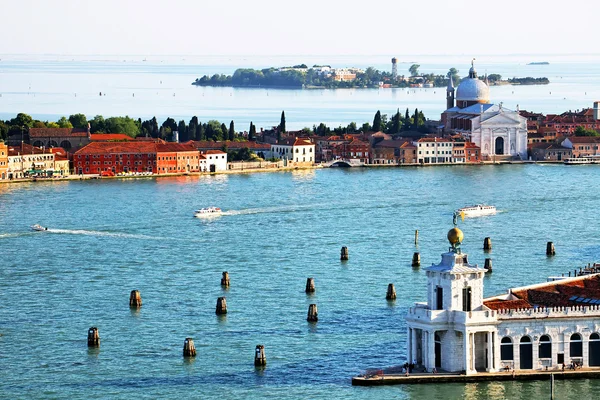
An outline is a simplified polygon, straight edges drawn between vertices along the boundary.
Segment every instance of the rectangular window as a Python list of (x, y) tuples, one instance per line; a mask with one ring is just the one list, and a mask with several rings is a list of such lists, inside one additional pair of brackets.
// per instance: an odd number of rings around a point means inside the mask
[(462, 292), (463, 296), (463, 311), (468, 312), (472, 311), (471, 310), (471, 296), (472, 292), (470, 287), (465, 287), (467, 288), (463, 288)]
[(439, 286), (437, 286), (436, 289), (436, 310), (443, 310), (443, 288)]

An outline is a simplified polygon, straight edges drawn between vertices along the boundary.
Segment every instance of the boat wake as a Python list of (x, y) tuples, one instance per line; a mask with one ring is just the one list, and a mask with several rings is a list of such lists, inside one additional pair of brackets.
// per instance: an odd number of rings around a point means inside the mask
[(301, 211), (307, 211), (314, 208), (314, 206), (296, 206), (289, 206), (271, 207), (248, 209), (223, 211), (222, 214), (224, 216), (247, 215), (269, 213), (285, 213)]
[(149, 236), (148, 235), (132, 234), (116, 232), (95, 231), (85, 230), (76, 230), (60, 229), (56, 229), (48, 228), (45, 232), (57, 234), (83, 235), (92, 236), (113, 237), (124, 238), (141, 239), (164, 240), (164, 238)]

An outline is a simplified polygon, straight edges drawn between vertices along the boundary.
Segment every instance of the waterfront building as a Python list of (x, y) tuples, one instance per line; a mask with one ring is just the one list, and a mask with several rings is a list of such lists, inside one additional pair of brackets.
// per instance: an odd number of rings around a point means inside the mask
[(588, 129), (600, 130), (600, 102), (597, 101), (593, 103), (593, 108), (586, 108), (579, 111), (568, 111), (558, 115), (552, 114), (548, 114), (541, 123), (540, 127), (552, 128), (561, 136), (571, 136), (579, 126)]
[(480, 152), (480, 148), (471, 142), (453, 142), (453, 162), (458, 163), (477, 163), (481, 161)]
[(452, 140), (443, 138), (434, 137), (432, 138), (422, 138), (413, 143), (417, 149), (417, 162), (423, 164), (448, 163), (453, 163), (453, 147), (454, 143)]
[(189, 141), (194, 144), (197, 149), (202, 153), (211, 150), (221, 150), (225, 148), (230, 151), (238, 151), (245, 148), (258, 156), (266, 156), (271, 151), (271, 145), (266, 143), (259, 143), (252, 141), (213, 141)]
[(50, 148), (49, 151), (54, 154), (54, 170), (53, 175), (66, 176), (70, 175), (70, 163), (69, 156), (68, 152), (64, 149), (60, 147)]
[(572, 150), (572, 157), (583, 157), (593, 155), (600, 155), (600, 137), (586, 136), (573, 136), (565, 138), (561, 143), (563, 146)]
[(403, 164), (410, 164), (417, 163), (417, 147), (410, 141), (406, 141), (400, 145), (399, 150), (399, 162)]
[(484, 299), (483, 295), (485, 270), (469, 262), (467, 254), (462, 252), (460, 246), (463, 239), (463, 232), (455, 227), (448, 232), (449, 250), (442, 254), (441, 262), (425, 269), (427, 277), (427, 301), (410, 306), (406, 318), (408, 327), (407, 354), (409, 359), (429, 372), (434, 370), (470, 374), (508, 370), (533, 370), (562, 369), (563, 364), (600, 367), (600, 273), (572, 278), (558, 278), (549, 282), (511, 289), (505, 294)]
[(9, 178), (7, 173), (8, 169), (8, 148), (6, 144), (4, 142), (0, 141), (0, 180), (4, 180)]
[(227, 153), (220, 150), (209, 150), (204, 152), (200, 156), (200, 170), (203, 172), (216, 172), (223, 171), (227, 170)]
[(76, 151), (73, 156), (73, 166), (75, 174), (100, 174), (112, 175), (121, 173), (138, 172), (148, 172), (157, 173), (157, 157), (156, 144), (152, 142), (140, 141), (132, 142), (93, 142)]
[[(61, 147), (68, 151), (73, 149), (82, 147), (90, 143), (90, 136), (89, 129), (63, 128), (29, 128), (28, 139), (24, 143), (30, 143), (36, 147)], [(15, 139), (20, 140), (20, 138)]]
[(530, 146), (531, 156), (532, 160), (537, 161), (561, 161), (572, 157), (573, 155), (572, 149), (568, 148), (556, 143), (537, 143)]
[(315, 161), (315, 144), (308, 139), (302, 138), (290, 138), (279, 141), (281, 142), (271, 145), (271, 155), (284, 160), (294, 161), (292, 162), (308, 165), (312, 165)]
[(345, 142), (337, 144), (332, 147), (333, 158), (349, 160), (357, 160), (357, 161), (365, 164), (369, 162), (370, 154), (370, 148), (369, 143), (359, 139), (355, 136), (347, 135)]
[(44, 174), (53, 173), (54, 169), (54, 154), (48, 149), (32, 146), (24, 142), (17, 146), (8, 146), (8, 156), (7, 173), (8, 179), (17, 179), (36, 174)]
[(155, 173), (161, 174), (170, 173), (178, 173), (201, 172), (201, 162), (200, 153), (192, 143), (183, 144), (179, 143), (156, 143), (156, 164)]
[(514, 111), (507, 109), (500, 104), (490, 104), (488, 83), (479, 79), (473, 64), (470, 69), (468, 78), (463, 79), (455, 90), (451, 78), (446, 92), (447, 108), (442, 115), (443, 131), (447, 133), (459, 133), (468, 141), (472, 142), (481, 149), (482, 160), (496, 160), (504, 158), (514, 158), (527, 159), (527, 119), (519, 114), (518, 110)]
[[(396, 141), (392, 140), (383, 140), (377, 141), (371, 145), (370, 153), (371, 157), (369, 161), (372, 164), (378, 164), (382, 165), (397, 164), (398, 162), (398, 152), (400, 144)], [(400, 141), (401, 143), (405, 142)]]

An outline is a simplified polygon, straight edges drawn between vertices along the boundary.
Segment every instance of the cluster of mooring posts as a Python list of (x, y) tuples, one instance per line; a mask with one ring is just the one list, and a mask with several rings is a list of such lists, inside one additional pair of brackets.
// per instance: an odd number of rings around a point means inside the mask
[[(89, 348), (98, 348), (100, 345), (100, 339), (98, 327), (92, 327), (88, 329), (87, 342)], [(255, 349), (255, 354), (254, 363), (256, 367), (262, 367), (266, 366), (266, 358), (264, 345), (257, 345)], [(600, 273), (600, 264), (589, 264), (585, 267), (574, 270), (573, 275), (574, 277), (596, 273)], [(194, 343), (193, 338), (188, 337), (184, 339), (183, 356), (187, 358), (196, 356), (196, 349)], [(142, 305), (142, 298), (139, 290), (132, 290), (130, 294), (129, 303), (131, 309), (140, 309)], [(226, 297), (218, 297), (215, 312), (218, 316), (227, 314), (227, 308)], [(313, 323), (318, 322), (318, 311), (317, 304), (310, 304), (308, 310), (307, 317), (307, 321)], [(391, 301), (395, 301), (397, 296), (395, 287), (393, 283), (389, 283), (386, 294), (386, 300)], [(310, 296), (316, 291), (314, 278), (310, 277), (306, 281), (305, 293)], [(220, 283), (224, 289), (228, 289), (230, 285), (230, 279), (228, 271), (223, 271)], [(411, 265), (418, 268), (421, 264), (420, 252), (414, 252)], [(349, 256), (348, 247), (344, 246), (341, 248), (340, 261), (349, 261)], [(546, 251), (547, 256), (555, 256), (555, 248), (553, 242), (547, 242)], [(483, 244), (483, 249), (487, 252), (492, 250), (492, 242), (490, 237), (486, 237)], [(484, 269), (488, 272), (492, 272), (492, 258), (485, 258)], [(419, 232), (415, 229), (415, 245), (418, 246)], [(567, 276), (571, 277), (571, 272), (569, 271)]]

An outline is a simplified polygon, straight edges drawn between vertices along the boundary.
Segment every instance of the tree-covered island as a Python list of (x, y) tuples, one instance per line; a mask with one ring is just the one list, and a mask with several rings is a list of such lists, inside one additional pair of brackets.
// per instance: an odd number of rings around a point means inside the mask
[[(325, 88), (329, 89), (344, 88), (368, 88), (391, 87), (396, 88), (419, 87), (444, 87), (448, 85), (449, 77), (452, 77), (455, 86), (462, 81), (457, 68), (450, 68), (446, 74), (420, 73), (420, 64), (412, 64), (408, 70), (409, 75), (395, 75), (387, 71), (381, 71), (371, 67), (365, 69), (353, 68), (333, 68), (328, 65), (314, 65), (310, 67), (304, 64), (287, 67), (258, 69), (244, 68), (236, 69), (233, 75), (215, 74), (211, 76), (205, 75), (191, 83), (195, 85), (202, 86), (242, 87), (249, 88), (308, 88)], [(535, 78), (531, 77), (502, 80), (502, 76), (498, 74), (489, 74), (488, 79), (490, 85), (513, 84), (548, 84), (549, 80), (545, 78)]]

